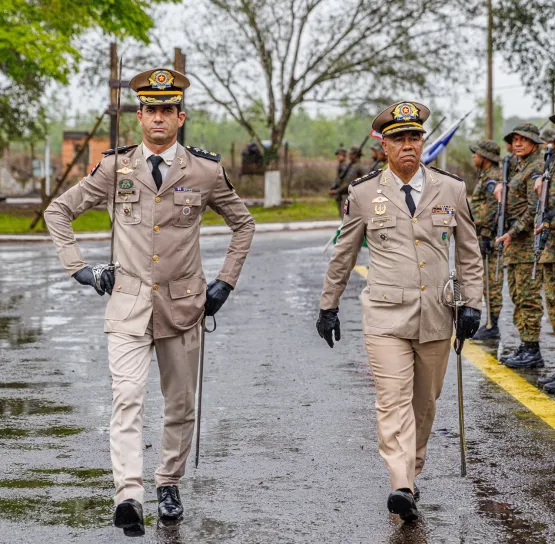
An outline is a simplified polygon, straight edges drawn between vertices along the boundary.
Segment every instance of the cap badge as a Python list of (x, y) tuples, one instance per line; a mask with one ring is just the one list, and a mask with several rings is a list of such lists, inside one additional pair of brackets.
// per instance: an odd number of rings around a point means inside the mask
[(411, 103), (402, 103), (397, 105), (393, 111), (392, 116), (395, 121), (416, 121), (419, 117), (419, 110)]
[(159, 70), (154, 72), (153, 72), (149, 78), (149, 83), (153, 89), (162, 90), (166, 89), (172, 86), (174, 79), (171, 73), (165, 70)]

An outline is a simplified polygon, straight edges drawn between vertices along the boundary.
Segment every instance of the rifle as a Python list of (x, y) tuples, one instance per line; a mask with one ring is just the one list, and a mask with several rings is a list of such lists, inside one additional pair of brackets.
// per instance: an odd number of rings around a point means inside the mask
[[(553, 160), (553, 145), (549, 144), (546, 151), (545, 158), (545, 168), (542, 180), (542, 186), (541, 195), (537, 204), (535, 219), (535, 224), (536, 230), (540, 228), (544, 222), (548, 203), (549, 187), (552, 175), (551, 168)], [(544, 229), (534, 236), (534, 246), (535, 256), (532, 274), (532, 279), (535, 281), (537, 265), (549, 238), (549, 227), (544, 225)]]
[[(506, 207), (509, 167), (512, 154), (504, 157), (503, 162), (503, 182), (502, 180), (503, 187), (501, 195), (501, 200), (498, 206), (498, 214), (497, 237), (498, 239), (504, 234), (506, 218)], [(495, 281), (498, 281), (499, 275), (500, 261), (503, 251), (503, 243), (499, 243), (497, 247), (497, 257), (495, 277)]]

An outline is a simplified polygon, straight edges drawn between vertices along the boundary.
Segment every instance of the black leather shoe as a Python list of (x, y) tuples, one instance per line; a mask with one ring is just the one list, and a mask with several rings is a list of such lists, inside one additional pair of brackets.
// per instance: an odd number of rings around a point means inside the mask
[(550, 374), (552, 375), (547, 375), (549, 376), (539, 378), (537, 381), (538, 386), (542, 387), (551, 382), (555, 382), (555, 374)]
[(158, 514), (161, 519), (168, 520), (179, 520), (183, 515), (183, 507), (181, 501), (178, 487), (174, 485), (169, 486), (161, 486), (157, 488), (158, 506)]
[(137, 501), (133, 499), (127, 499), (117, 505), (114, 515), (114, 523), (115, 527), (123, 529), (125, 536), (134, 537), (144, 536), (145, 532), (142, 505)]
[(472, 338), (472, 340), (483, 341), (492, 341), (499, 340), (500, 336), (500, 332), (498, 326), (498, 318), (491, 317), (491, 324), (492, 326), (489, 330), (486, 325), (482, 326)]
[(417, 502), (420, 500), (420, 490), (416, 484), (415, 482), (414, 487), (414, 492), (413, 497), (414, 495), (414, 501)]
[(388, 508), (391, 513), (398, 514), (403, 521), (408, 522), (415, 521), (418, 517), (418, 513), (413, 494), (409, 489), (399, 489), (394, 491), (389, 495), (387, 503)]
[(514, 357), (507, 360), (505, 364), (508, 368), (523, 369), (528, 369), (545, 366), (540, 350), (538, 342), (523, 342), (524, 345), (519, 354)]
[(555, 381), (551, 381), (544, 385), (543, 389), (548, 393), (553, 394), (555, 393)]
[(508, 360), (513, 358), (520, 354), (525, 344), (521, 342), (521, 343), (516, 349), (509, 353), (501, 356), (499, 359), (499, 363), (501, 364), (505, 364)]

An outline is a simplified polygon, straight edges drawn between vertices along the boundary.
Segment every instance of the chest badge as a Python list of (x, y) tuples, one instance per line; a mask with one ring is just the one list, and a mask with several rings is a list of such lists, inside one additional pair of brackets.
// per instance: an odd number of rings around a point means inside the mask
[(376, 203), (375, 206), (374, 210), (376, 215), (382, 215), (386, 213), (386, 205), (381, 203)]
[(384, 196), (380, 196), (372, 200), (373, 203), (380, 203), (387, 202), (390, 200)]
[(121, 160), (122, 165), (125, 166), (129, 166), (130, 164), (130, 158), (126, 157), (123, 157)]
[(120, 174), (126, 175), (131, 173), (135, 170), (124, 165), (124, 167), (118, 170), (117, 169), (117, 173), (122, 173)]
[(130, 179), (124, 179), (119, 181), (119, 187), (123, 189), (129, 189), (133, 187), (133, 181)]
[(184, 206), (182, 213), (186, 216), (190, 215), (191, 211), (191, 208), (187, 206), (185, 208)]

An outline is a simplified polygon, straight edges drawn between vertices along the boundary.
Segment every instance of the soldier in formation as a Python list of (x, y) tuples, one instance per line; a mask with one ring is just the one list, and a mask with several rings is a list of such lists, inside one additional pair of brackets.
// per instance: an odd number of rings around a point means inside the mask
[[(196, 148), (184, 147), (177, 143), (177, 132), (187, 116), (180, 108), (183, 92), (190, 84), (186, 76), (174, 70), (158, 69), (137, 74), (129, 84), (137, 93), (141, 109), (136, 113), (144, 135), (141, 145), (119, 148), (117, 161), (113, 150), (105, 153), (105, 157), (91, 173), (53, 202), (45, 212), (45, 218), (61, 262), (68, 274), (81, 284), (92, 286), (99, 295), (111, 294), (106, 310), (104, 329), (108, 334), (108, 358), (112, 378), (113, 402), (110, 429), (110, 447), (115, 487), (115, 505), (114, 524), (130, 536), (141, 536), (145, 533), (142, 505), (144, 499), (142, 450), (143, 409), (149, 368), (156, 350), (165, 405), (161, 460), (155, 475), (159, 518), (166, 520), (178, 520), (184, 515), (178, 485), (184, 473), (193, 435), (200, 331), (203, 316), (215, 315), (236, 285), (254, 233), (254, 221), (219, 163), (221, 156)], [(117, 266), (87, 264), (76, 242), (71, 222), (88, 209), (107, 202), (114, 229), (114, 258)], [(199, 242), (200, 220), (207, 206), (222, 216), (234, 232), (219, 276), (207, 286), (203, 272)]]
[(337, 204), (340, 217), (343, 217), (344, 211), (344, 204), (350, 183), (355, 179), (362, 176), (364, 174), (364, 170), (360, 162), (362, 154), (358, 146), (352, 146), (347, 157), (347, 164), (342, 168), (341, 173), (329, 192), (331, 197), (333, 196)]

